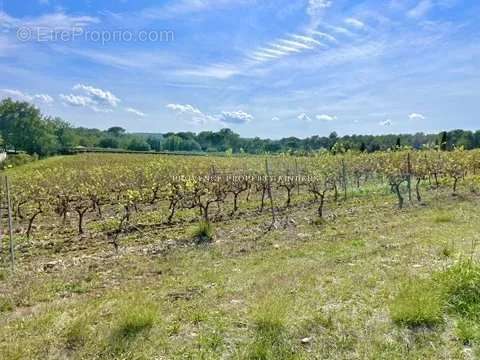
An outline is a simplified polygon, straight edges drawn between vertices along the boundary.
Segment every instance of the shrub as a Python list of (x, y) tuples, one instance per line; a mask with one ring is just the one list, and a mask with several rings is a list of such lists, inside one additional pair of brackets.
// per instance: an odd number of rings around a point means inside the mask
[(442, 322), (443, 314), (443, 300), (441, 292), (435, 286), (433, 282), (429, 280), (415, 280), (404, 284), (401, 288), (399, 293), (390, 306), (390, 310), (392, 318), (398, 324), (409, 326), (433, 326)]
[(125, 306), (120, 315), (120, 317), (116, 332), (116, 336), (124, 338), (129, 338), (137, 336), (138, 334), (151, 328), (155, 322), (156, 314), (152, 306), (148, 304), (145, 304), (141, 306)]
[(65, 336), (65, 340), (66, 346), (70, 349), (76, 349), (84, 345), (88, 337), (87, 326), (86, 322), (82, 319), (78, 319), (73, 322), (66, 330)]
[(480, 319), (480, 266), (471, 262), (465, 261), (457, 264), (452, 267), (445, 272), (437, 275), (439, 281), (443, 282), (447, 295), (447, 305), (450, 311), (469, 319)]
[(196, 227), (193, 232), (193, 236), (199, 244), (200, 243), (211, 242), (213, 239), (213, 227), (210, 222), (205, 221), (201, 221)]
[(253, 313), (254, 328), (255, 332), (253, 341), (246, 349), (246, 353), (244, 357), (248, 359), (294, 359), (298, 357), (294, 347), (290, 341), (290, 337), (285, 326), (285, 319), (286, 313), (285, 304), (279, 301), (266, 301), (257, 307)]
[[(143, 343), (146, 339), (141, 336), (146, 336), (155, 323), (157, 316), (156, 308), (152, 303), (145, 303), (137, 304), (128, 303), (122, 304), (118, 316), (117, 324), (113, 328), (108, 344), (108, 350), (109, 356), (103, 356), (106, 357), (110, 357), (112, 353), (115, 354), (115, 358), (129, 358), (127, 354), (135, 342)], [(126, 356), (122, 357), (118, 356), (118, 354), (123, 354)]]
[(456, 323), (456, 334), (459, 340), (465, 345), (471, 345), (473, 341), (478, 341), (480, 338), (480, 330), (479, 326), (476, 321), (461, 319)]
[(480, 320), (480, 266), (472, 262), (465, 261), (457, 264), (445, 271), (437, 273), (430, 280), (419, 280), (411, 281), (402, 286), (400, 291), (390, 307), (392, 319), (397, 323), (409, 326), (425, 325), (430, 326), (438, 324), (442, 321), (443, 313), (447, 311), (460, 318), (458, 326), (459, 337), (464, 341), (471, 340), (473, 334), (478, 334), (478, 328), (472, 325)]
[(20, 154), (12, 155), (8, 155), (7, 159), (0, 165), (3, 169), (15, 167), (23, 165), (38, 160), (38, 156), (36, 155), (31, 155), (24, 153), (18, 153)]

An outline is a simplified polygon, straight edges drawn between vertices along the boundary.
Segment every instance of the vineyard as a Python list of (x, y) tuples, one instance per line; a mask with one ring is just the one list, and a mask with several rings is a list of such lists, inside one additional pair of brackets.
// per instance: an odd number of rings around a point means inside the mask
[[(457, 149), (449, 151), (403, 149), (389, 152), (331, 154), (327, 152), (304, 157), (284, 156), (200, 157), (129, 154), (84, 154), (46, 159), (4, 171), (9, 187), (1, 183), (2, 235), (0, 281), (0, 351), (7, 358), (97, 358), (126, 359), (215, 358), (256, 359), (367, 358), (381, 354), (388, 358), (436, 358), (440, 349), (446, 358), (460, 358), (478, 342), (475, 334), (467, 342), (458, 341), (458, 326), (448, 322), (431, 329), (403, 326), (404, 317), (390, 309), (401, 285), (420, 274), (424, 279), (466, 255), (474, 257), (479, 227), (480, 151)], [(11, 207), (12, 243), (15, 250), (15, 271), (9, 269), (7, 207)], [(476, 325), (464, 326), (467, 330), (480, 335)], [(434, 306), (421, 304), (422, 310)]]
[[(72, 223), (78, 235), (83, 235), (92, 224), (117, 247), (117, 239), (124, 232), (132, 231), (139, 226), (172, 225), (199, 220), (216, 222), (246, 213), (270, 211), (272, 215), (272, 226), (276, 226), (275, 212), (288, 212), (288, 208), (307, 203), (315, 206), (318, 217), (323, 218), (325, 206), (332, 202), (336, 203), (373, 186), (389, 188), (398, 201), (399, 209), (407, 202), (422, 202), (422, 191), (449, 187), (455, 196), (461, 184), (466, 191), (478, 192), (480, 184), (480, 151), (464, 151), (460, 149), (452, 152), (424, 151), (401, 151), (373, 154), (320, 155), (300, 158), (284, 157), (207, 158), (95, 155), (77, 156), (74, 161), (68, 158), (55, 159), (10, 171), (13, 215), (23, 237), (33, 238), (38, 220), (47, 219), (55, 232), (72, 229)], [(150, 214), (150, 221), (145, 223), (145, 214)]]

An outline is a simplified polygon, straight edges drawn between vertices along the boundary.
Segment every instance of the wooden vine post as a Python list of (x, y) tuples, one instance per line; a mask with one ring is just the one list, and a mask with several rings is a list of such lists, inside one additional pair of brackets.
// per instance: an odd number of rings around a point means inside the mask
[(5, 176), (5, 184), (6, 196), (8, 219), (9, 241), (10, 258), (12, 271), (15, 269), (15, 248), (13, 236), (13, 225), (12, 214), (11, 203), (10, 190), (9, 181), (7, 176)]
[[(4, 197), (0, 195), (0, 254), (2, 257), (4, 253), (3, 238), (3, 222), (2, 224), (3, 215)], [(1, 181), (0, 179), (0, 183), (1, 185)]]
[(268, 193), (270, 200), (271, 207), (272, 221), (271, 228), (273, 228), (274, 227), (276, 223), (276, 219), (274, 207), (274, 203), (271, 188), (271, 181), (268, 163), (268, 159), (265, 159), (265, 163), (267, 179), (267, 187)]
[(412, 168), (410, 151), (407, 156), (407, 183), (408, 191), (409, 201), (412, 202), (412, 191), (411, 187), (412, 173)]
[(299, 176), (298, 161), (296, 157), (295, 158), (295, 171), (297, 187), (297, 194), (299, 197), (300, 193), (300, 181)]

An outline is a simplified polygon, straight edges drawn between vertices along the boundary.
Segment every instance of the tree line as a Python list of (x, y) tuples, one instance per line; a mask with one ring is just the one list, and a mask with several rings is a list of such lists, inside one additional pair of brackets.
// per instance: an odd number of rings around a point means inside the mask
[(73, 148), (79, 147), (129, 150), (134, 151), (175, 151), (219, 153), (218, 152), (255, 154), (274, 153), (291, 153), (300, 154), (325, 149), (334, 153), (349, 150), (364, 152), (375, 152), (407, 146), (417, 149), (424, 147), (437, 147), (443, 150), (450, 150), (456, 147), (471, 149), (480, 148), (480, 131), (455, 130), (438, 134), (426, 134), (422, 133), (394, 135), (348, 135), (340, 137), (334, 132), (327, 136), (314, 136), (303, 139), (290, 137), (277, 140), (256, 138), (244, 138), (229, 129), (223, 129), (217, 132), (205, 131), (199, 133), (185, 132), (157, 134), (139, 133), (127, 133), (122, 127), (112, 127), (107, 130), (91, 129), (80, 127), (75, 127), (58, 117), (54, 118), (42, 115), (39, 109), (30, 103), (5, 99), (0, 102), (0, 143), (4, 149), (46, 156), (69, 152)]

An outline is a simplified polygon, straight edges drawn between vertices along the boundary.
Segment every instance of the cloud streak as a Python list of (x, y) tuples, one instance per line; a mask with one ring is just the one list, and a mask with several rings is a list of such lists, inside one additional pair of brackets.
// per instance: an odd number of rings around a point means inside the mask
[(409, 119), (412, 120), (425, 120), (426, 118), (427, 117), (423, 115), (418, 113), (413, 113), (409, 115)]
[(337, 120), (337, 117), (335, 116), (324, 114), (320, 115), (316, 115), (316, 119), (322, 121), (329, 122)]
[(192, 105), (188, 104), (168, 104), (166, 107), (170, 110), (176, 113), (181, 116), (185, 116), (190, 118), (193, 123), (198, 124), (215, 123), (219, 123), (231, 125), (241, 125), (246, 124), (254, 120), (254, 116), (241, 110), (237, 111), (224, 111), (218, 115), (212, 115), (205, 113), (198, 108)]
[(134, 108), (128, 107), (124, 109), (126, 112), (131, 113), (139, 117), (146, 117), (147, 115), (143, 112)]
[(32, 95), (15, 89), (0, 89), (0, 92), (4, 94), (9, 97), (23, 101), (38, 102), (45, 104), (51, 104), (55, 101), (54, 100), (50, 95), (46, 94), (36, 94)]
[(219, 121), (226, 124), (234, 124), (236, 125), (241, 124), (245, 124), (250, 122), (254, 119), (252, 115), (242, 111), (226, 112), (225, 110), (219, 117)]

